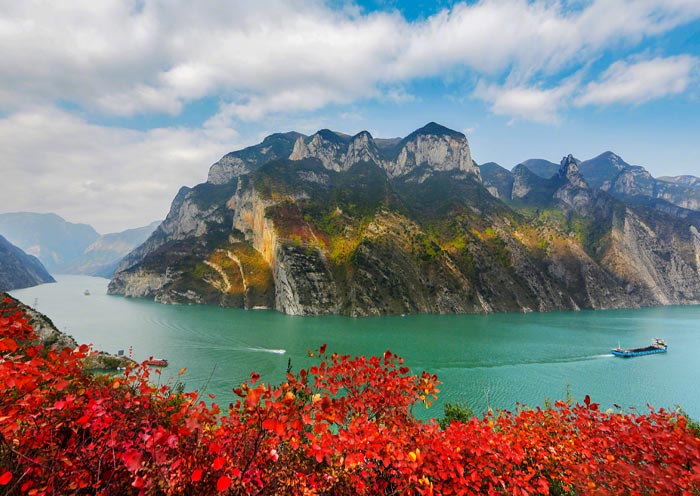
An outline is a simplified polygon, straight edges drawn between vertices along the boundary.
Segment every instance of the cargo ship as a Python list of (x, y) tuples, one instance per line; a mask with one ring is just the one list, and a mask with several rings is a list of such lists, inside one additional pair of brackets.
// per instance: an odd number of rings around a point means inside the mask
[(641, 348), (627, 349), (623, 349), (619, 347), (611, 350), (611, 353), (616, 356), (626, 358), (667, 352), (667, 345), (663, 339), (659, 338), (655, 338), (652, 344), (649, 346)]

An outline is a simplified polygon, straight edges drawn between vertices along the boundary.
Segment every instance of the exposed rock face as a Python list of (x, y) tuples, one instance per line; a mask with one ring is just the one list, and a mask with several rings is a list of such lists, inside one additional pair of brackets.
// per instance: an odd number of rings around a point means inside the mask
[(8, 242), (3, 236), (0, 236), (0, 291), (7, 291), (35, 286), (41, 284), (55, 281), (36, 257), (27, 254), (17, 247)]
[(593, 192), (584, 179), (578, 167), (578, 162), (571, 154), (562, 159), (560, 168), (556, 177), (559, 181), (561, 185), (554, 193), (554, 198), (581, 215), (590, 215), (589, 209), (593, 196)]
[(272, 221), (266, 217), (266, 209), (275, 202), (264, 200), (256, 189), (249, 185), (243, 186), (239, 180), (239, 186), (234, 197), (229, 202), (228, 207), (234, 210), (233, 228), (243, 233), (245, 239), (250, 242), (255, 249), (260, 252), (263, 258), (271, 267), (275, 266), (279, 247), (278, 238)]
[(692, 176), (680, 176), (677, 178), (671, 178), (671, 181), (665, 181), (657, 178), (655, 185), (655, 197), (661, 199), (665, 200), (672, 204), (691, 210), (700, 211), (700, 178)]
[(510, 199), (513, 191), (514, 178), (512, 173), (498, 164), (490, 162), (480, 165), (479, 167), (482, 178), (483, 184), (492, 195), (497, 198)]
[(525, 166), (521, 164), (515, 167), (512, 172), (513, 176), (512, 189), (509, 195), (502, 195), (506, 198), (514, 200), (518, 200), (526, 198), (532, 193), (537, 196), (543, 190), (547, 201), (551, 200), (551, 195), (556, 186), (551, 178), (545, 179), (533, 173)]
[(700, 188), (700, 177), (689, 175), (682, 175), (680, 176), (661, 176), (657, 178), (657, 180), (669, 183), (696, 188)]
[(289, 158), (293, 160), (301, 160), (307, 158), (317, 158), (325, 168), (336, 171), (345, 171), (357, 163), (374, 161), (378, 162), (378, 151), (370, 134), (364, 131), (352, 137), (336, 133), (329, 130), (321, 130), (309, 138), (299, 137), (296, 142), (292, 153)]
[(700, 274), (700, 233), (695, 226), (690, 226), (689, 231), (690, 229), (691, 237), (694, 246), (696, 271)]
[(163, 298), (159, 293), (162, 288), (173, 280), (167, 270), (163, 273), (155, 272), (141, 269), (133, 271), (122, 272), (120, 277), (111, 279), (109, 287), (109, 292), (113, 294), (121, 294), (128, 297), (139, 297), (152, 298), (158, 301)]
[(58, 330), (49, 318), (6, 293), (0, 292), (0, 310), (11, 308), (16, 308), (22, 311), (26, 314), (28, 323), (33, 327), (34, 331), (38, 338), (35, 343), (60, 350), (67, 347), (73, 349), (77, 347), (76, 341), (70, 336)]
[(219, 161), (212, 165), (209, 171), (207, 182), (216, 185), (226, 184), (244, 174), (251, 172), (264, 163), (273, 160), (289, 157), (298, 138), (304, 136), (298, 133), (290, 132), (288, 133), (279, 133), (269, 136), (261, 143), (239, 151), (232, 152), (226, 155)]
[[(622, 216), (617, 214), (613, 220), (613, 227), (610, 237), (610, 245), (602, 261), (604, 265), (620, 277), (625, 279), (640, 295), (642, 303), (656, 305), (695, 304), (700, 303), (700, 277), (697, 264), (698, 244), (695, 235), (697, 227), (689, 226), (690, 240), (683, 231), (678, 231), (668, 224), (664, 224), (654, 219), (645, 219), (627, 208)], [(690, 244), (690, 253), (695, 256), (683, 257), (684, 248)]]
[(459, 170), (480, 176), (479, 168), (473, 163), (469, 146), (466, 137), (462, 134), (445, 128), (433, 122), (418, 130), (391, 147), (385, 147), (382, 151), (368, 132), (364, 131), (352, 137), (338, 134), (328, 130), (323, 130), (308, 138), (300, 137), (295, 144), (293, 152), (289, 158), (294, 161), (306, 158), (317, 158), (325, 168), (339, 172), (349, 170), (353, 165), (365, 162), (373, 162), (381, 166), (390, 178), (408, 175), (418, 167), (423, 167), (429, 171), (438, 171)]
[[(110, 293), (152, 298), (165, 303), (209, 303), (247, 308), (273, 308), (292, 315), (342, 314), (360, 316), (429, 312), (448, 313), (632, 307), (644, 305), (696, 303), (700, 300), (700, 216), (679, 207), (650, 209), (644, 204), (623, 201), (590, 186), (578, 160), (569, 154), (550, 178), (540, 177), (522, 163), (510, 172), (495, 164), (485, 164), (482, 171), (472, 161), (467, 139), (461, 134), (432, 123), (403, 139), (379, 140), (365, 132), (350, 136), (325, 130), (308, 137), (289, 133), (232, 155), (210, 171), (210, 182), (179, 192), (166, 219), (145, 243), (126, 258), (110, 284)], [(277, 151), (268, 148), (271, 140), (277, 142)]]
[(314, 315), (330, 313), (338, 313), (340, 303), (333, 277), (320, 251), (288, 244), (280, 244), (276, 256), (277, 262), (274, 267), (274, 276), (276, 292), (275, 301), (275, 309), (291, 315)]
[(478, 168), (472, 162), (470, 149), (465, 135), (443, 133), (439, 128), (429, 125), (406, 138), (395, 161), (387, 161), (385, 167), (390, 178), (406, 175), (419, 166), (426, 165), (428, 169), (435, 171), (448, 171), (457, 170), (471, 173), (478, 177), (480, 176)]
[(601, 187), (602, 190), (610, 192), (613, 194), (629, 196), (640, 196), (655, 197), (655, 180), (648, 171), (640, 167), (628, 167), (620, 172), (620, 174), (613, 180), (605, 181)]

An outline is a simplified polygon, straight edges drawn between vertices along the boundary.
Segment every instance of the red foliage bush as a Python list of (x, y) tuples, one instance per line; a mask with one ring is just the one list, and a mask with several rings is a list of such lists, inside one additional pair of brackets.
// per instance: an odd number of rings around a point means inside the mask
[(181, 393), (151, 384), (146, 366), (136, 367), (119, 376), (95, 376), (84, 371), (80, 363), (89, 350), (48, 350), (28, 344), (33, 332), (22, 314), (9, 310), (0, 315), (0, 464), (0, 491), (4, 494), (88, 494), (117, 495), (144, 494), (406, 494), (700, 494), (700, 439), (687, 427), (685, 417), (662, 410), (643, 415), (602, 412), (595, 403), (571, 406), (562, 402), (549, 409), (525, 409), (453, 423), (443, 430), (434, 422), (421, 422), (412, 415), (413, 404), (432, 401), (439, 390), (437, 377), (428, 373), (412, 376), (399, 358), (386, 351), (383, 357), (354, 358), (318, 351), (319, 364), (289, 376), (278, 387), (260, 383), (257, 374), (235, 391), (241, 398), (224, 413), (215, 405), (208, 407), (196, 393)]

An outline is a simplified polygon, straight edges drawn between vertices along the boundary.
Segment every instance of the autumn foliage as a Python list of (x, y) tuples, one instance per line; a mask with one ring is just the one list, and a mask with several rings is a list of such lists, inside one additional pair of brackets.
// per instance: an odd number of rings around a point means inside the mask
[(179, 393), (174, 388), (154, 386), (144, 365), (115, 376), (93, 376), (80, 365), (88, 350), (49, 350), (29, 344), (33, 332), (21, 313), (10, 309), (0, 315), (0, 494), (88, 494), (95, 495), (166, 494), (592, 494), (700, 494), (700, 440), (683, 416), (662, 410), (642, 415), (604, 412), (588, 400), (573, 406), (561, 402), (549, 409), (519, 409), (517, 413), (501, 412), (448, 425), (444, 430), (435, 422), (422, 422), (413, 417), (412, 407), (436, 398), (438, 379), (427, 373), (412, 375), (401, 359), (387, 351), (383, 357), (354, 358), (318, 351), (318, 364), (288, 376), (282, 385), (263, 384), (257, 374), (235, 391), (241, 399), (222, 412), (215, 404), (210, 407), (195, 393)]

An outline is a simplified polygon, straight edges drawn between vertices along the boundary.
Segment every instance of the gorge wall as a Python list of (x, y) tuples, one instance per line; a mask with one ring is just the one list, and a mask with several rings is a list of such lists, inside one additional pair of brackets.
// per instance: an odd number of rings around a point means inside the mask
[(588, 184), (573, 156), (565, 157), (553, 177), (543, 178), (523, 167), (512, 172), (512, 179), (501, 173), (502, 184), (489, 183), (494, 167), (482, 169), (473, 162), (465, 135), (432, 123), (402, 139), (377, 140), (365, 131), (354, 136), (323, 130), (309, 137), (296, 133), (273, 134), (258, 145), (227, 155), (211, 167), (208, 182), (179, 192), (166, 219), (143, 245), (126, 257), (110, 283), (109, 293), (149, 298), (166, 303), (205, 303), (246, 308), (271, 308), (293, 315), (341, 314), (355, 316), (415, 313), (449, 313), (633, 307), (651, 305), (700, 303), (700, 215), (690, 210), (683, 217), (627, 202)]

